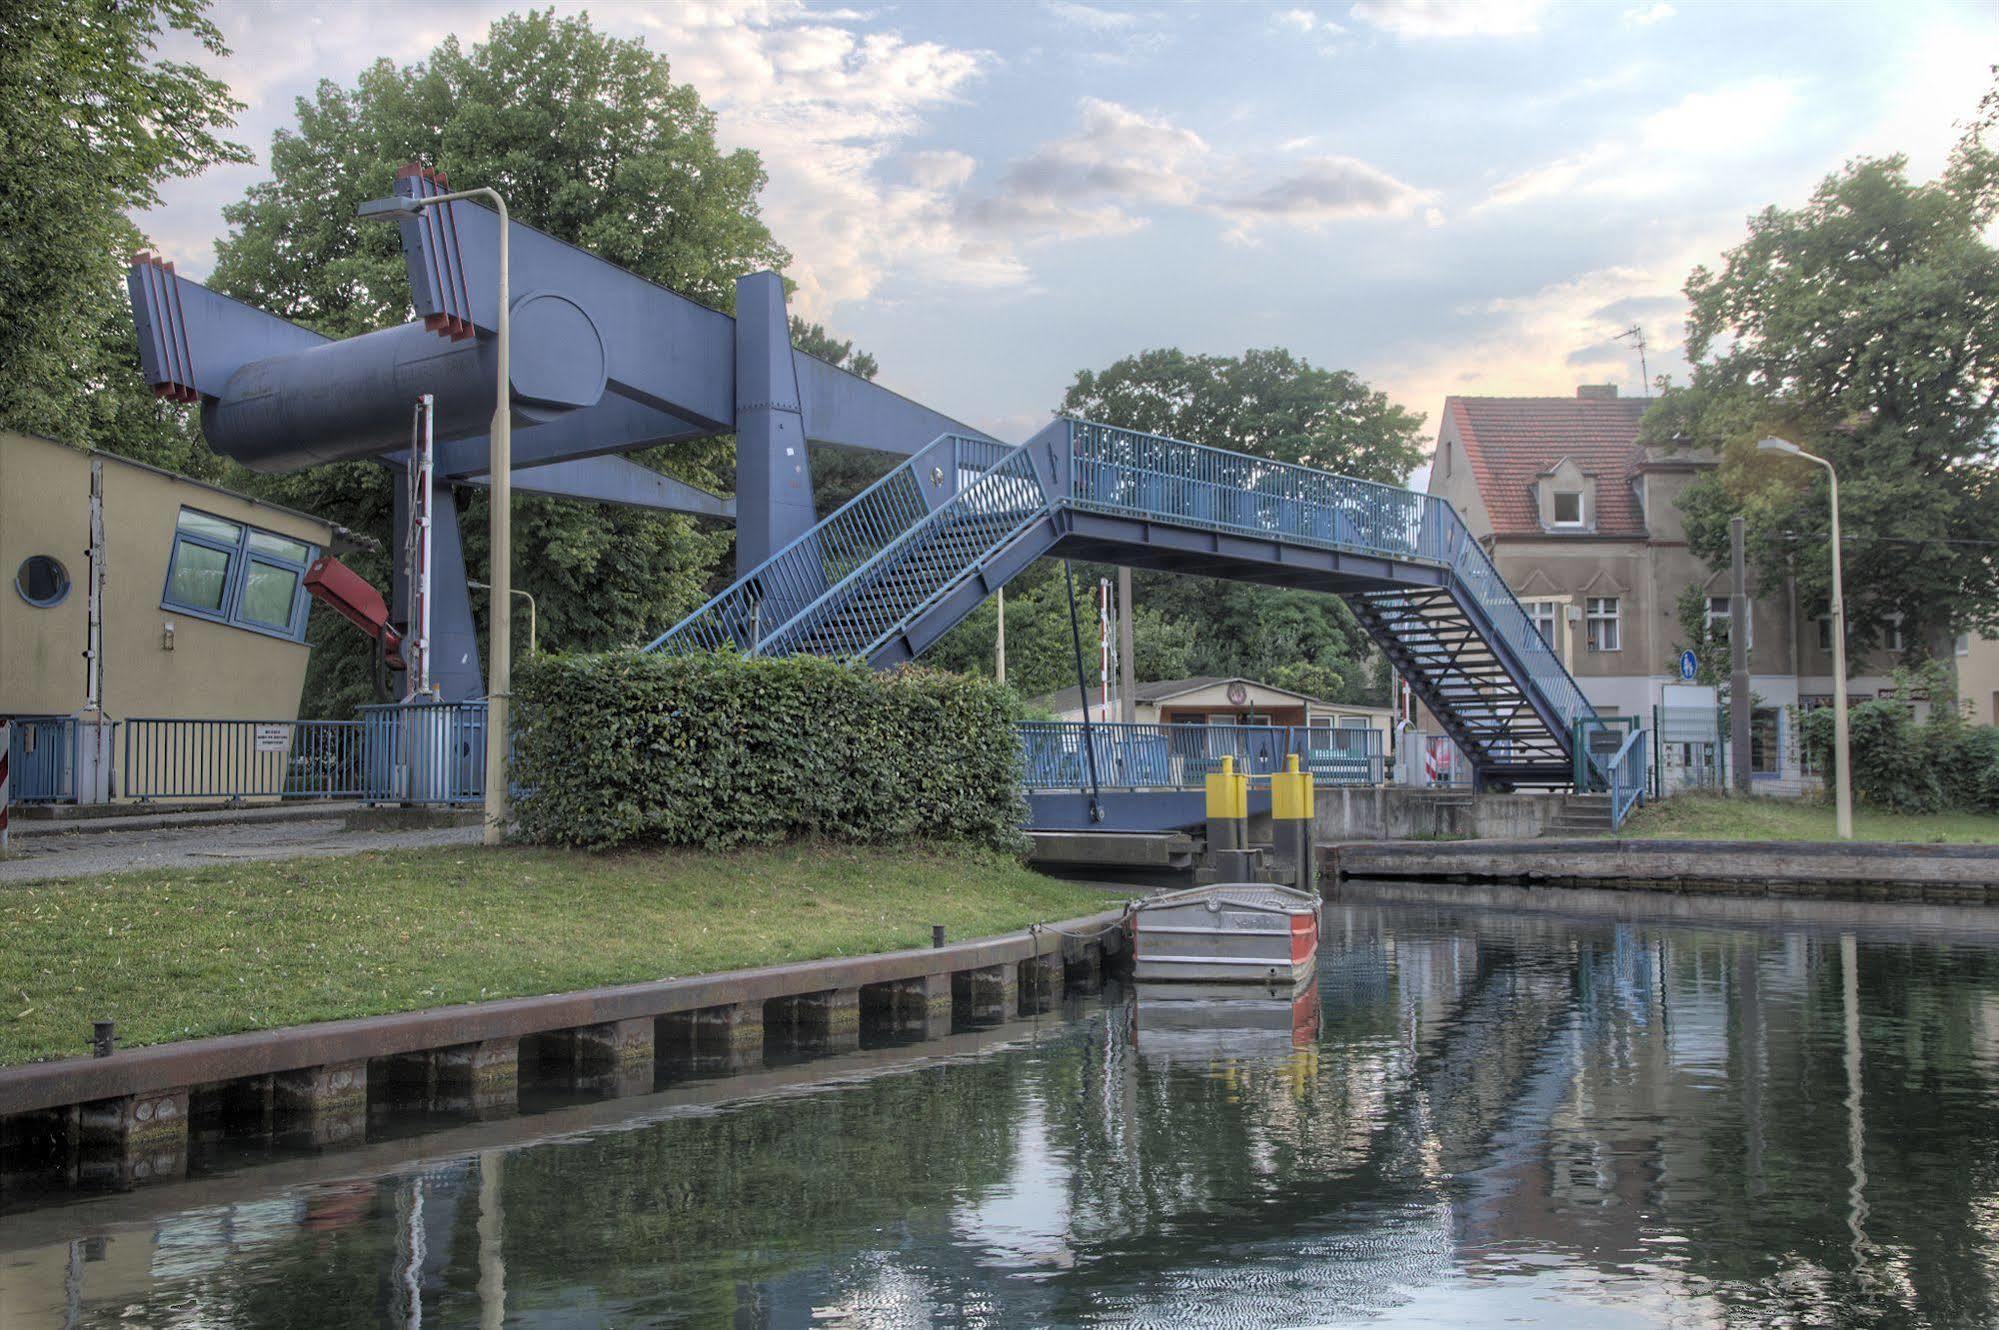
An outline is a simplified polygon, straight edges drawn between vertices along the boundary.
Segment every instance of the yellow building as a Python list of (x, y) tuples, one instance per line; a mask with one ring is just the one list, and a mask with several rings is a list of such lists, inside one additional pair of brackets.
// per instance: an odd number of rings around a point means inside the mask
[[(0, 573), (9, 583), (0, 596), (0, 717), (77, 717), (94, 737), (98, 721), (120, 726), (134, 718), (194, 718), (278, 722), (296, 718), (309, 652), (304, 639), (310, 599), (303, 585), (307, 568), (332, 542), (336, 528), (322, 520), (123, 458), (0, 430)], [(85, 777), (77, 793), (86, 799), (110, 796), (109, 777)], [(92, 773), (114, 764), (116, 737), (101, 735), (103, 763), (86, 762)]]

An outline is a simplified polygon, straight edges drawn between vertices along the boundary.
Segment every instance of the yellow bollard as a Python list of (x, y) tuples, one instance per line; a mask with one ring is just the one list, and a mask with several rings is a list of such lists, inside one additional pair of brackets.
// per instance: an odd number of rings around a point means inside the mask
[(1315, 793), (1312, 773), (1301, 769), (1298, 754), (1287, 756), (1286, 771), (1271, 776), (1273, 836), (1277, 856), (1292, 866), (1294, 875), (1292, 881), (1299, 890), (1316, 890), (1315, 833)]
[(1233, 756), (1223, 756), (1221, 770), (1205, 776), (1208, 862), (1217, 880), (1241, 880), (1248, 876), (1249, 846), (1248, 817), (1248, 776), (1236, 773)]

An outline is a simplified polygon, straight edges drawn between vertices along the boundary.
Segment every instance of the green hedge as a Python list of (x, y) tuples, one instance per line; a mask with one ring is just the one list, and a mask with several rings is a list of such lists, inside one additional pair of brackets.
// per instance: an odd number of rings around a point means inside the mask
[[(1853, 705), (1849, 712), (1849, 748), (1853, 759), (1852, 788), (1859, 803), (1899, 813), (1924, 814), (1951, 811), (1999, 813), (1999, 728), (1965, 724), (1952, 698), (1939, 692), (1927, 719), (1919, 722), (1906, 698), (1884, 698)], [(1835, 769), (1832, 708), (1817, 708), (1799, 718), (1802, 744), (1830, 779)]]
[(966, 842), (1020, 851), (1025, 814), (1017, 739), (1018, 702), (1011, 690), (993, 683), (916, 667), (882, 675), (855, 665), (808, 657), (753, 659), (731, 654), (613, 654), (545, 657), (520, 667), (515, 679), (515, 779), (525, 792), (517, 803), (518, 832), (530, 842), (600, 848), (640, 842), (719, 849), (813, 837), (867, 845), (915, 840)]

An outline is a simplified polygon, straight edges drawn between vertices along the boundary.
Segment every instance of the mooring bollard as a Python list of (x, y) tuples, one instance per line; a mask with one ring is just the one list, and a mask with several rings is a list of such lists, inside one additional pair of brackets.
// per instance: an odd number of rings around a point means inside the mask
[(932, 948), (941, 948), (945, 945), (946, 935), (945, 925), (935, 923), (932, 927)]
[(1298, 754), (1289, 754), (1286, 760), (1286, 770), (1271, 777), (1273, 830), (1277, 855), (1294, 866), (1293, 886), (1302, 891), (1316, 891), (1314, 850), (1315, 800), (1313, 775), (1301, 769)]
[(1250, 869), (1248, 826), (1248, 776), (1237, 774), (1232, 755), (1221, 758), (1221, 770), (1209, 773), (1205, 779), (1208, 864), (1220, 881), (1248, 877)]
[(93, 1021), (92, 1053), (95, 1058), (103, 1058), (111, 1056), (115, 1049), (116, 1034), (115, 1029), (115, 1022), (107, 1020)]

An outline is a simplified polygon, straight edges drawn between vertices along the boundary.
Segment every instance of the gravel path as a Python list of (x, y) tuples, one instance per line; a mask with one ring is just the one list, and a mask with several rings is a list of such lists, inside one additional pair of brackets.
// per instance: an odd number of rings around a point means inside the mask
[(0, 860), (0, 885), (64, 878), (88, 877), (136, 869), (204, 867), (226, 862), (343, 856), (362, 852), (479, 843), (481, 830), (478, 826), (396, 831), (348, 830), (340, 817), (291, 821), (205, 824), (88, 833), (58, 832), (14, 836), (8, 857)]

